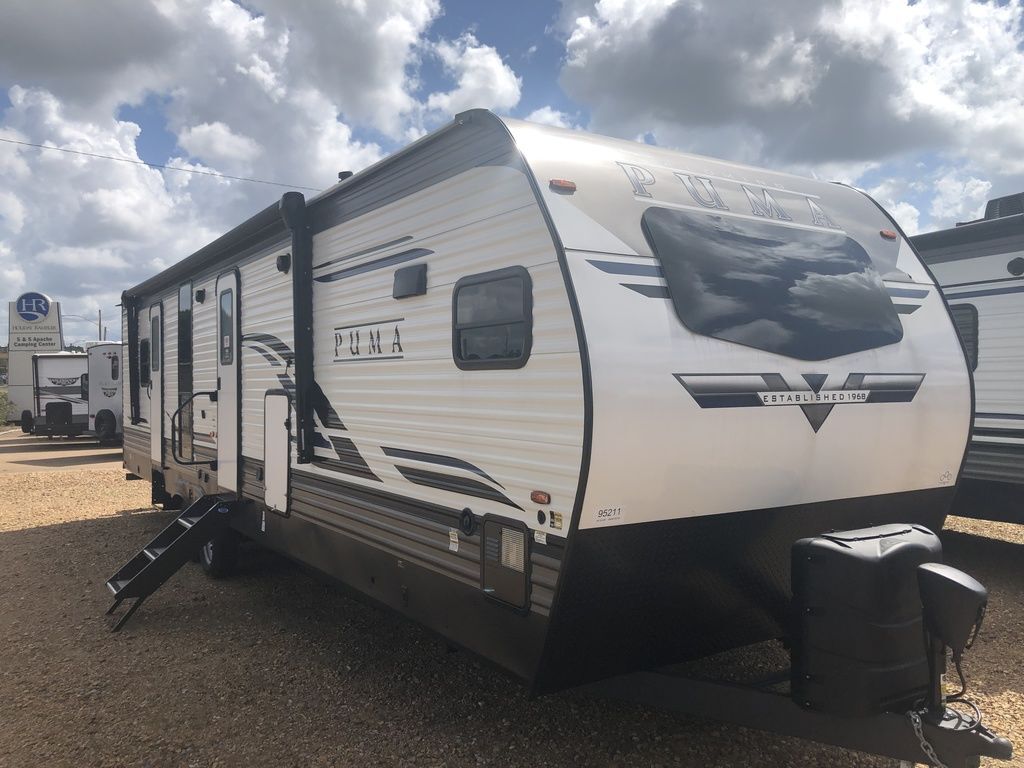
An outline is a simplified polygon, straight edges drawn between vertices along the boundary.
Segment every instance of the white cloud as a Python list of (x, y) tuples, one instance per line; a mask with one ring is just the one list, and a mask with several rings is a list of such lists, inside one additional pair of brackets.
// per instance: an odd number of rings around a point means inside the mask
[(15, 193), (11, 191), (0, 191), (0, 231), (4, 230), (13, 235), (17, 235), (21, 230), (24, 224), (26, 213), (24, 205)]
[(949, 171), (935, 181), (935, 195), (932, 200), (929, 212), (933, 219), (947, 226), (951, 226), (957, 221), (966, 221), (981, 217), (984, 212), (985, 204), (990, 195), (992, 184), (988, 181), (972, 177), (965, 177), (954, 171)]
[(921, 205), (904, 198), (889, 201), (908, 223), (932, 227), (974, 214), (982, 193), (977, 185), (954, 192), (935, 167), (958, 168), (957, 178), (991, 181), (990, 194), (1005, 194), (1024, 188), (1024, 18), (1024, 4), (952, 0), (921, 0), (915, 4), (882, 0), (782, 0), (772, 3), (750, 3), (745, 0), (564, 0), (560, 23), (568, 54), (559, 79), (569, 95), (590, 109), (592, 129), (625, 137), (653, 136), (659, 143), (701, 153), (822, 176), (838, 171), (845, 181), (855, 181), (869, 169), (885, 172), (894, 161), (905, 170), (916, 155), (929, 158), (921, 176), (939, 186), (915, 190), (915, 200), (936, 195), (936, 203)]
[(886, 205), (888, 211), (908, 236), (918, 234), (920, 230), (920, 212), (915, 206), (908, 202), (900, 201)]
[(449, 116), (470, 108), (485, 108), (506, 112), (518, 104), (521, 94), (522, 81), (508, 65), (504, 63), (496, 49), (490, 46), (480, 44), (472, 34), (467, 33), (454, 41), (443, 41), (437, 44), (434, 50), (446, 70), (456, 81), (456, 87), (450, 91), (431, 93), (426, 102), (426, 107)]
[(555, 127), (564, 128), (578, 128), (571, 116), (550, 106), (546, 105), (531, 112), (525, 119), (525, 120)]
[[(20, 227), (13, 232), (0, 221), (0, 281), (11, 292), (32, 287), (60, 299), (66, 313), (87, 314), (102, 308), (117, 336), (116, 307), (121, 291), (186, 254), (216, 234), (203, 223), (200, 207), (190, 204), (187, 195), (223, 181), (191, 176), (184, 187), (173, 188), (160, 171), (142, 166), (20, 146), (0, 145), (7, 148), (6, 164), (27, 170), (26, 176), (0, 174), (0, 202), (15, 195), (23, 211)], [(14, 87), (8, 92), (12, 105), (4, 114), (5, 134), (50, 146), (137, 159), (135, 147), (139, 126), (110, 118), (95, 121), (70, 118), (57, 98), (44, 91)]]
[[(0, 31), (0, 85), (7, 88), (11, 106), (0, 115), (0, 137), (138, 161), (140, 126), (116, 116), (123, 105), (157, 104), (166, 120), (166, 128), (189, 158), (156, 158), (167, 170), (0, 143), (0, 279), (13, 290), (27, 284), (62, 298), (67, 311), (83, 314), (100, 308), (113, 319), (120, 291), (177, 261), (275, 200), (285, 189), (184, 172), (222, 173), (323, 189), (335, 183), (338, 171), (366, 168), (386, 153), (380, 143), (397, 144), (419, 136), (455, 111), (478, 105), (508, 111), (518, 104), (522, 82), (496, 49), (466, 33), (452, 41), (430, 42), (426, 31), (441, 12), (440, 0), (333, 0), (301, 5), (281, 0), (113, 0), (99, 8), (54, 0), (37, 0), (32, 7), (6, 9)], [(423, 57), (437, 57), (450, 84), (421, 97), (418, 73)]]
[(38, 263), (55, 265), (73, 268), (107, 268), (124, 269), (129, 265), (120, 255), (109, 249), (76, 248), (72, 247), (59, 247), (41, 252), (37, 257)]
[(205, 123), (183, 129), (178, 135), (178, 144), (191, 155), (204, 158), (213, 162), (222, 161), (232, 165), (241, 164), (247, 167), (260, 151), (260, 144), (247, 136), (235, 133), (225, 123), (219, 122)]

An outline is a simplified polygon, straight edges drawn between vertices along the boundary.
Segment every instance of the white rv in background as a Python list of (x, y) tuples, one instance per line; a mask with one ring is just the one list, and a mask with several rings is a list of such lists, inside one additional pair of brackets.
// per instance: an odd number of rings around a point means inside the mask
[(89, 427), (87, 393), (85, 387), (89, 355), (82, 353), (60, 352), (32, 355), (33, 388), (33, 409), (30, 420), (22, 416), (22, 431), (38, 435), (57, 436), (75, 436), (87, 431)]
[(122, 344), (118, 342), (101, 342), (92, 344), (87, 348), (88, 368), (86, 384), (84, 388), (87, 393), (88, 411), (88, 431), (92, 433), (102, 442), (120, 440), (123, 431), (122, 412), (122, 367), (123, 363)]
[(984, 218), (947, 229), (914, 236), (912, 241), (937, 278), (948, 301), (974, 371), (975, 393), (975, 415), (970, 447), (954, 509), (958, 514), (1024, 522), (1024, 192), (988, 201)]

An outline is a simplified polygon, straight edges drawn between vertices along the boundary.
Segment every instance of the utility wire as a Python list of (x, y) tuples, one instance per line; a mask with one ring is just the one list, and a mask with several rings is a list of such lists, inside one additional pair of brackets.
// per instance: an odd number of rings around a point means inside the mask
[(70, 149), (61, 147), (32, 143), (0, 137), (0, 142), (62, 152), (94, 158), (110, 160), (145, 166), (158, 169), (190, 173), (248, 182), (318, 192), (322, 190), (316, 188), (298, 185), (294, 185), (252, 178), (234, 176), (211, 171), (207, 171), (162, 165), (124, 157), (112, 156)]

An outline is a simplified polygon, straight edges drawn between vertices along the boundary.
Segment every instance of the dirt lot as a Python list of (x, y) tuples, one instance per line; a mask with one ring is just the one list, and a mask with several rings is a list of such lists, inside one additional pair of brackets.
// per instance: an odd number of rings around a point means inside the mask
[(101, 445), (93, 438), (70, 438), (57, 437), (52, 439), (24, 435), (18, 427), (10, 428), (0, 424), (0, 474), (68, 469), (102, 469), (119, 468), (121, 464), (121, 446)]
[[(404, 620), (354, 601), (282, 561), (254, 550), (246, 553), (240, 575), (223, 583), (205, 579), (197, 565), (185, 568), (147, 602), (121, 634), (109, 634), (102, 615), (110, 600), (102, 582), (174, 514), (150, 509), (146, 484), (126, 481), (118, 468), (0, 474), (0, 766), (375, 766), (379, 765), (468, 766), (893, 766), (893, 762), (711, 722), (682, 718), (574, 693), (530, 700), (520, 685), (464, 653), (447, 654), (431, 635)], [(967, 663), (970, 680), (990, 724), (1024, 748), (1024, 529), (955, 519), (944, 537), (948, 561), (977, 575), (992, 591), (987, 624)]]

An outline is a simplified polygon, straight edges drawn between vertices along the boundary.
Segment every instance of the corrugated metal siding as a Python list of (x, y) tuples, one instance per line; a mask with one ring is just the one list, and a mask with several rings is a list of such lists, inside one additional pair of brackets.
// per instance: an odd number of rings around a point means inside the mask
[(1024, 442), (1015, 445), (992, 443), (982, 443), (975, 440), (971, 443), (962, 477), (982, 480), (1008, 482), (1024, 484)]
[[(398, 557), (420, 566), (444, 573), (448, 577), (472, 587), (478, 587), (480, 582), (480, 531), (469, 537), (459, 534), (458, 552), (451, 551), (449, 533), (452, 527), (442, 522), (400, 510), (385, 500), (377, 501), (347, 492), (343, 483), (336, 483), (311, 474), (303, 468), (292, 475), (293, 508), (300, 511), (302, 516), (368, 545), (391, 552)], [(553, 550), (558, 555), (542, 554), (531, 548), (531, 611), (546, 616), (550, 611), (561, 560), (561, 549)]]
[[(581, 458), (583, 407), (580, 360), (574, 325), (552, 242), (524, 175), (504, 166), (473, 170), (314, 238), (315, 266), (408, 234), (412, 240), (344, 262), (346, 268), (412, 248), (429, 249), (427, 295), (397, 301), (391, 298), (394, 268), (377, 269), (337, 282), (314, 284), (316, 378), (348, 429), (337, 433), (352, 440), (384, 487), (446, 507), (470, 506), (477, 513), (497, 513), (523, 520), (531, 528), (541, 528), (529, 493), (536, 488), (548, 491), (567, 524), (573, 505)], [(453, 363), (451, 346), (452, 290), (458, 278), (516, 265), (527, 267), (533, 280), (534, 318), (533, 349), (527, 366), (518, 370), (461, 371)], [(505, 496), (525, 509), (414, 484), (404, 479), (381, 447), (392, 447), (454, 457), (473, 463), (504, 487)], [(378, 323), (382, 344), (390, 352), (396, 324), (400, 331), (404, 359), (378, 362), (334, 362), (335, 328)], [(374, 481), (351, 477), (362, 485)], [(350, 342), (343, 329), (343, 348)]]
[(151, 465), (150, 454), (150, 440), (149, 431), (143, 425), (133, 426), (127, 420), (124, 425), (123, 442), (123, 459), (127, 470), (145, 479), (149, 479), (149, 470)]
[[(317, 266), (342, 258), (344, 270), (416, 248), (429, 250), (427, 295), (396, 300), (391, 297), (396, 266), (385, 266), (333, 282), (314, 284), (314, 343), (316, 380), (346, 428), (317, 427), (324, 436), (350, 440), (377, 480), (304, 464), (294, 476), (292, 512), (476, 587), (480, 580), (479, 535), (462, 539), (458, 553), (449, 550), (449, 533), (461, 508), (520, 520), (533, 529), (543, 528), (529, 499), (532, 489), (548, 491), (568, 530), (582, 458), (583, 414), (582, 372), (576, 333), (554, 246), (525, 175), (502, 165), (468, 171), (314, 236), (314, 276), (331, 272)], [(452, 292), (458, 278), (516, 265), (528, 268), (533, 284), (533, 347), (524, 369), (461, 371), (452, 359)], [(247, 398), (261, 397), (245, 404), (245, 455), (262, 456), (262, 390), (274, 387), (277, 370), (260, 355), (245, 350)], [(345, 363), (335, 361), (335, 333), (338, 328), (347, 349), (346, 327), (363, 325), (380, 333), (383, 350), (392, 351), (398, 326), (403, 359)], [(484, 483), (518, 506), (414, 484), (397, 471), (396, 464)], [(532, 611), (546, 615), (552, 601), (562, 551), (559, 546), (532, 549)], [(268, 305), (251, 324), (249, 284), (261, 274), (253, 265), (252, 278), (243, 273), (244, 331), (276, 335), (289, 343), (290, 319)], [(469, 462), (494, 481), (468, 470), (387, 456), (384, 447), (434, 454)], [(359, 488), (404, 498), (403, 504), (367, 503)], [(418, 504), (425, 509), (447, 509), (449, 521), (399, 508)], [(247, 493), (257, 493), (256, 473), (246, 461)], [(361, 256), (353, 254), (399, 239), (403, 242)], [(321, 446), (316, 453), (324, 459), (338, 454)]]
[[(978, 365), (975, 371), (976, 411), (980, 413), (999, 413), (1024, 415), (1024, 331), (1024, 293), (1011, 294), (964, 299), (978, 309)], [(949, 295), (950, 304), (962, 304), (954, 295)], [(988, 424), (979, 421), (978, 426)]]
[(922, 242), (935, 246), (923, 251), (924, 259), (932, 264), (955, 317), (960, 312), (969, 322), (977, 312), (976, 347), (969, 326), (961, 329), (969, 354), (976, 356), (977, 364), (974, 371), (975, 393), (975, 431), (963, 472), (963, 478), (1024, 484), (1024, 439), (1018, 437), (1024, 430), (1024, 337), (1024, 294), (1021, 282), (1012, 278), (1007, 268), (1008, 262), (1024, 253), (1024, 239), (1018, 233), (1011, 238), (984, 239), (981, 235), (1013, 224), (1006, 219), (925, 235)]

